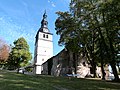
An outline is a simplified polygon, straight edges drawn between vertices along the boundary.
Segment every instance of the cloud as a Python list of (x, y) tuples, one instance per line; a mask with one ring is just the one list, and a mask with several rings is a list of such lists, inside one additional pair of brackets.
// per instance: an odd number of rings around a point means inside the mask
[(64, 4), (68, 4), (72, 1), (70, 0), (61, 0), (61, 2), (63, 2)]
[(50, 3), (50, 0), (48, 0), (48, 3)]
[(54, 3), (52, 3), (52, 7), (56, 7)]
[(71, 0), (61, 0), (64, 1), (67, 3), (70, 3)]
[(53, 1), (49, 0), (48, 1), (48, 3), (50, 3), (52, 7), (56, 7), (55, 3)]

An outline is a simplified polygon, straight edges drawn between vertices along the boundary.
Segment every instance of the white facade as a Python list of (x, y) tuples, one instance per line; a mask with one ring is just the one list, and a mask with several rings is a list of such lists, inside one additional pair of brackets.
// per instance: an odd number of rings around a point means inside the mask
[(36, 74), (41, 74), (42, 70), (43, 70), (42, 65), (43, 63), (47, 61), (47, 60), (53, 56), (53, 43), (52, 36), (53, 36), (49, 31), (47, 27), (48, 22), (44, 19), (46, 19), (46, 17), (44, 17), (45, 13), (43, 16), (43, 19), (41, 23), (41, 27), (37, 33), (36, 38), (35, 46), (34, 59), (34, 67), (35, 65), (34, 72)]

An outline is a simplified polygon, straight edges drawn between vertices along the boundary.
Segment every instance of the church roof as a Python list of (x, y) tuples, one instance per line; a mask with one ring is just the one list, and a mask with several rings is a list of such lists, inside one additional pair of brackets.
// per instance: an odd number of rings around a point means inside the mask
[(50, 32), (48, 28), (47, 15), (45, 10), (45, 13), (43, 14), (43, 18), (41, 22), (41, 26), (38, 31), (36, 35), (36, 39), (35, 44), (37, 42), (38, 38), (38, 36), (39, 32), (43, 32), (44, 33), (54, 35), (51, 33)]
[(41, 26), (39, 30), (41, 32), (51, 33), (50, 32), (48, 28), (48, 24), (46, 10), (44, 14), (43, 13), (43, 18), (41, 22)]

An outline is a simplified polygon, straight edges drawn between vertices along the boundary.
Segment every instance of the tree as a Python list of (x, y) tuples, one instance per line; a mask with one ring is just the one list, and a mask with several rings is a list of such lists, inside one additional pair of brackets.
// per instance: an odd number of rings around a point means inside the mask
[(9, 63), (8, 63), (11, 67), (13, 64), (16, 69), (17, 67), (19, 72), (19, 68), (27, 65), (30, 60), (31, 60), (32, 56), (29, 50), (29, 46), (26, 41), (22, 36), (21, 38), (17, 38), (19, 39), (14, 41), (14, 46), (12, 47), (12, 51), (10, 53), (9, 59)]
[(8, 45), (1, 39), (0, 40), (0, 63), (2, 67), (1, 68), (3, 69), (5, 64), (7, 63), (9, 55), (10, 49)]
[[(90, 31), (90, 25), (88, 25), (90, 21), (91, 20), (87, 20), (91, 18), (91, 16), (87, 13), (89, 12), (85, 11), (87, 7), (86, 7), (86, 3), (82, 3), (85, 1), (78, 3), (77, 1), (73, 0), (72, 0), (71, 4), (72, 8), (71, 6), (71, 12), (67, 13), (69, 12), (59, 12), (57, 13), (59, 16), (55, 23), (57, 32), (58, 35), (59, 33), (60, 37), (59, 43), (63, 45), (65, 45), (65, 47), (66, 47), (70, 50), (77, 53), (79, 52), (83, 52), (87, 54), (86, 56), (88, 56), (89, 62), (90, 60), (92, 67), (93, 65), (93, 70), (92, 70), (94, 74), (94, 78), (96, 76), (95, 72), (96, 70), (96, 66), (94, 58), (95, 58), (94, 51), (94, 45), (95, 47), (94, 42), (96, 37), (95, 36), (96, 33), (95, 33), (92, 28)], [(87, 3), (87, 4), (91, 5), (88, 3)], [(85, 6), (85, 7), (81, 7), (84, 6)]]
[(9, 54), (10, 49), (8, 45), (2, 40), (0, 40), (0, 63), (5, 63), (7, 61)]
[[(116, 65), (117, 62), (119, 62), (118, 57), (119, 57), (120, 33), (120, 10), (119, 12), (120, 6), (120, 1), (118, 0), (71, 0), (70, 7), (70, 12), (61, 12), (57, 13), (59, 17), (58, 18), (55, 23), (57, 32), (57, 34), (61, 36), (60, 37), (59, 43), (68, 47), (70, 50), (73, 49), (72, 51), (80, 51), (85, 52), (86, 55), (91, 63), (93, 67), (94, 78), (96, 75), (95, 76), (96, 67), (96, 63), (99, 62), (101, 63), (101, 67), (103, 75), (103, 79), (105, 75), (104, 72), (104, 64), (110, 64), (112, 68), (114, 76), (116, 81), (119, 80), (115, 65)], [(74, 45), (73, 43), (74, 41)], [(77, 46), (77, 50), (76, 48)]]
[(108, 60), (109, 58), (108, 62), (111, 66), (113, 71), (114, 77), (115, 75), (115, 80), (118, 81), (119, 79), (116, 68), (116, 65), (117, 61), (116, 56), (117, 56), (119, 51), (119, 47), (118, 47), (120, 42), (119, 39), (120, 37), (119, 36), (120, 24), (119, 19), (120, 21), (119, 15), (120, 17), (120, 11), (119, 13), (120, 5), (120, 1), (118, 0), (106, 0), (105, 2), (101, 4), (100, 11), (102, 18), (102, 28), (104, 28), (104, 30), (106, 37), (105, 39), (106, 45), (107, 46), (106, 49)]

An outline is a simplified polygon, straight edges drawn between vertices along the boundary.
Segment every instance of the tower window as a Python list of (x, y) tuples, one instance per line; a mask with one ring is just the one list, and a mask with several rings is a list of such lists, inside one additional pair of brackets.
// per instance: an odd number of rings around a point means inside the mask
[(43, 38), (45, 38), (45, 34), (43, 34)]
[(46, 38), (48, 38), (48, 35), (46, 35)]
[(41, 60), (44, 61), (44, 59)]

